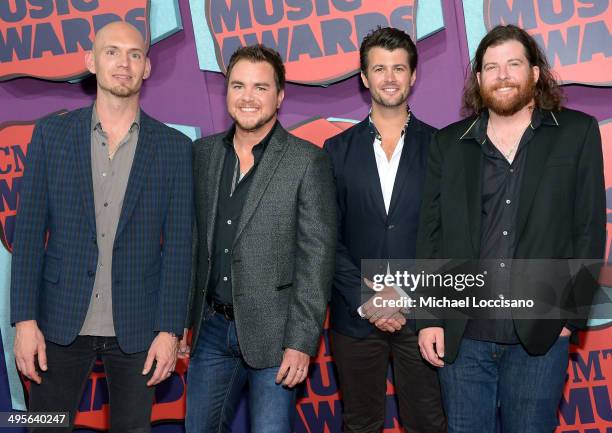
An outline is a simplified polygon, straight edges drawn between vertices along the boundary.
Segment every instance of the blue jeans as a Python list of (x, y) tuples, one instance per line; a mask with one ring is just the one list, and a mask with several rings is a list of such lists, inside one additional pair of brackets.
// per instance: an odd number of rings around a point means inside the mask
[(506, 345), (468, 339), (462, 340), (456, 361), (439, 369), (439, 374), (445, 411), (448, 419), (448, 433), (496, 433), (498, 420), (503, 433), (552, 433), (558, 424), (557, 411), (564, 387), (568, 363), (569, 337), (561, 337), (545, 355), (537, 356), (529, 355), (520, 344)]
[(278, 367), (259, 369), (249, 367), (243, 359), (238, 342), (235, 323), (209, 309), (204, 314), (196, 352), (191, 355), (187, 379), (187, 405), (185, 425), (186, 433), (217, 433), (230, 432), (231, 424), (238, 404), (245, 387), (248, 383), (248, 401), (250, 417), (251, 433), (292, 433), (295, 412), (295, 389), (289, 389), (275, 383)]

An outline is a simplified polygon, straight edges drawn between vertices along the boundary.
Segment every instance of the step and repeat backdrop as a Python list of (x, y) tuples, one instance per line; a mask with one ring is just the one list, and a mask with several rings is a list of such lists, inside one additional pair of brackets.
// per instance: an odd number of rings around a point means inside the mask
[[(414, 115), (439, 128), (460, 119), (460, 98), (468, 64), (482, 36), (496, 24), (515, 23), (528, 30), (540, 42), (565, 89), (568, 106), (594, 115), (600, 122), (606, 168), (610, 234), (612, 230), (612, 41), (612, 3), (608, 0), (141, 0), (0, 0), (0, 411), (26, 410), (28, 384), (17, 375), (12, 350), (14, 331), (9, 322), (11, 246), (21, 179), (27, 160), (28, 146), (36, 120), (56, 112), (70, 110), (93, 103), (96, 81), (87, 75), (83, 53), (91, 48), (94, 32), (107, 23), (118, 20), (130, 22), (151, 38), (152, 77), (145, 83), (141, 100), (144, 111), (193, 138), (225, 130), (231, 123), (224, 109), (224, 71), (230, 55), (237, 47), (261, 42), (278, 50), (286, 63), (288, 82), (285, 101), (280, 113), (281, 122), (296, 135), (319, 144), (365, 117), (369, 108), (369, 96), (358, 80), (358, 47), (364, 36), (375, 26), (393, 26), (407, 31), (417, 42), (420, 58), (417, 83), (409, 100)], [(588, 331), (581, 333), (579, 346), (572, 347), (564, 396), (560, 404), (558, 433), (612, 433), (612, 328), (609, 324), (612, 313), (601, 306)], [(306, 384), (301, 387), (295, 433), (340, 433), (342, 407), (326, 330)], [(157, 387), (152, 418), (155, 432), (183, 432), (187, 362), (179, 362), (173, 375)], [(108, 396), (103, 365), (97, 362), (88, 381), (76, 421), (81, 432), (107, 430)], [(385, 433), (400, 432), (392, 375), (388, 377)], [(248, 432), (247, 410), (243, 401), (233, 426), (235, 432)], [(612, 268), (602, 273), (602, 282), (609, 295), (612, 284)], [(606, 255), (609, 264), (611, 251), (609, 242)]]

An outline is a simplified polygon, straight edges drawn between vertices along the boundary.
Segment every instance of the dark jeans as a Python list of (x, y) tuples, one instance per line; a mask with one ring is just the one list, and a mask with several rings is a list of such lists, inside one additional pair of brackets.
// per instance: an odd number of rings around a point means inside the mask
[(58, 411), (69, 412), (71, 426), (67, 428), (34, 428), (30, 432), (51, 433), (60, 433), (72, 431), (75, 415), (89, 375), (98, 355), (103, 361), (108, 385), (110, 402), (110, 432), (115, 433), (144, 433), (150, 431), (150, 420), (155, 387), (147, 387), (146, 383), (153, 374), (141, 375), (147, 352), (141, 352), (134, 354), (127, 354), (121, 351), (115, 337), (79, 336), (71, 345), (63, 346), (46, 341), (46, 351), (48, 363), (48, 370), (41, 373), (42, 383), (38, 385), (32, 381), (29, 398), (29, 411)]
[(497, 412), (499, 408), (502, 433), (551, 433), (557, 425), (557, 410), (563, 391), (569, 358), (568, 353), (569, 337), (560, 337), (550, 350), (543, 356), (530, 356), (520, 344), (505, 345), (464, 338), (461, 343), (458, 356), (454, 363), (445, 365), (439, 371), (445, 409), (448, 417), (449, 428), (448, 433), (497, 433)]
[(230, 432), (236, 408), (247, 384), (251, 433), (292, 433), (295, 414), (295, 388), (291, 389), (275, 384), (275, 378), (279, 367), (256, 369), (247, 365), (242, 356), (237, 336), (235, 322), (228, 320), (222, 315), (208, 308), (204, 315), (196, 351), (191, 356), (188, 372), (187, 384), (187, 405), (185, 427), (187, 433), (221, 433)]
[(331, 343), (332, 352), (339, 376), (339, 386), (342, 394), (344, 433), (381, 433), (384, 424), (388, 366), (390, 357), (393, 357), (394, 382), (399, 404), (400, 421), (407, 433), (442, 433), (446, 431), (446, 424), (442, 406), (438, 377), (435, 369), (425, 362), (421, 357), (415, 333), (405, 325), (400, 332), (388, 333), (377, 330), (364, 339), (348, 337), (333, 331)]

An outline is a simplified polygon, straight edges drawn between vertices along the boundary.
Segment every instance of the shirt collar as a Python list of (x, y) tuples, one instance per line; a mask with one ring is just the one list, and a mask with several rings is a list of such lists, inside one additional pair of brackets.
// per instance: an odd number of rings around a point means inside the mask
[[(91, 128), (92, 132), (97, 131), (104, 132), (101, 123), (97, 114), (96, 106), (94, 104), (92, 112), (91, 124)], [(129, 131), (130, 133), (135, 130), (140, 128), (140, 108), (138, 108), (135, 118), (130, 127)]]
[[(376, 127), (373, 121), (371, 114), (372, 112), (372, 111), (371, 107), (368, 116), (368, 121), (370, 129), (374, 132), (375, 136), (375, 139), (382, 141), (382, 137)], [(404, 125), (402, 129), (400, 137), (404, 137), (405, 133), (411, 122), (412, 117), (410, 109), (408, 107), (408, 116)]]
[[(277, 118), (272, 128), (269, 132), (258, 144), (254, 146), (253, 150), (258, 149), (262, 149), (262, 152), (266, 148), (270, 141), (272, 136), (277, 128), (279, 122)], [(233, 124), (224, 137), (222, 141), (226, 148), (231, 149), (234, 147), (233, 140), (235, 133), (236, 126)]]
[[(477, 142), (482, 144), (487, 138), (487, 130), (489, 115), (488, 110), (484, 110), (478, 117), (476, 117), (459, 139), (475, 139)], [(559, 125), (557, 118), (552, 111), (537, 108), (533, 110), (530, 126), (532, 130), (535, 130), (542, 125), (558, 127)]]

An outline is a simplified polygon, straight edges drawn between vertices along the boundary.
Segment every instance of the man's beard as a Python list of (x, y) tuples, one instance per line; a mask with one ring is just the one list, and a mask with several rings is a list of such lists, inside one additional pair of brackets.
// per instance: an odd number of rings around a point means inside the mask
[[(490, 89), (486, 89), (480, 86), (480, 94), (485, 106), (499, 116), (510, 116), (518, 112), (527, 105), (534, 99), (536, 83), (532, 72), (524, 84), (518, 84), (507, 81), (503, 81), (495, 84)], [(515, 88), (519, 91), (516, 95), (503, 98), (500, 98), (495, 95), (495, 89), (510, 87)]]
[(133, 89), (128, 87), (122, 86), (115, 86), (111, 88), (110, 87), (110, 92), (113, 96), (120, 97), (124, 97), (126, 98), (138, 93), (139, 89)]
[(262, 117), (257, 120), (254, 125), (247, 125), (241, 122), (238, 117), (231, 114), (230, 115), (234, 121), (242, 130), (250, 132), (256, 131), (269, 122), (275, 117), (277, 111), (273, 111), (270, 115), (266, 117)]

